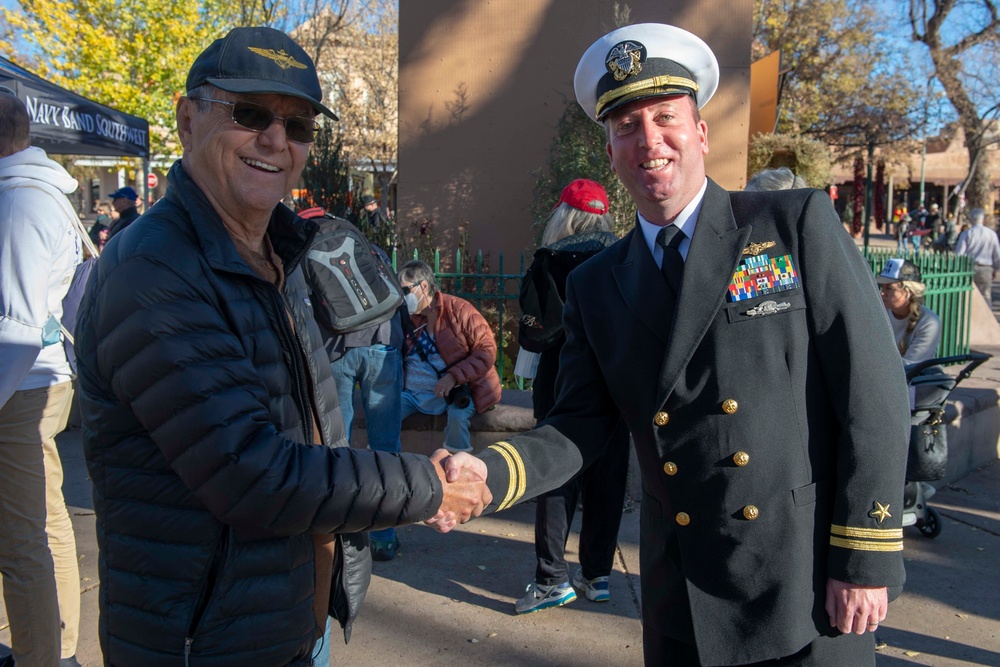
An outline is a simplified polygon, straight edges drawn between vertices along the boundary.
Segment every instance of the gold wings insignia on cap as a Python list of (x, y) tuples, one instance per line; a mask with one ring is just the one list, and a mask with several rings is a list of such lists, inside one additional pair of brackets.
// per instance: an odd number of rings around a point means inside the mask
[(768, 241), (761, 243), (752, 243), (743, 249), (742, 254), (747, 255), (756, 255), (760, 253), (764, 250), (768, 249), (776, 245), (776, 241)]
[(284, 50), (276, 51), (272, 49), (265, 49), (254, 47), (248, 47), (249, 50), (259, 55), (270, 59), (283, 69), (287, 69), (293, 67), (300, 69), (307, 69), (307, 65), (299, 62), (285, 52)]

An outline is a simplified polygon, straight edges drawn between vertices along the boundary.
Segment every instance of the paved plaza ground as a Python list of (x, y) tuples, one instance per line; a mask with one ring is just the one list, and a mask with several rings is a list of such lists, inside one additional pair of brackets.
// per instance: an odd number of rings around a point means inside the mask
[[(533, 575), (533, 504), (527, 502), (511, 510), (472, 522), (443, 537), (422, 524), (399, 529), (402, 548), (397, 560), (375, 564), (372, 585), (348, 646), (334, 633), (331, 664), (358, 667), (507, 666), (638, 667), (642, 662), (639, 610), (638, 511), (626, 511), (619, 538), (619, 550), (611, 582), (613, 600), (600, 606), (581, 598), (566, 607), (518, 617), (512, 607)], [(892, 605), (879, 634), (878, 667), (1000, 665), (1000, 464), (992, 463), (942, 488), (931, 502), (943, 516), (943, 534), (931, 541), (913, 528), (904, 529), (908, 582), (902, 597)], [(76, 530), (80, 563), (83, 613), (78, 657), (85, 667), (98, 667), (102, 662), (97, 636), (99, 578), (92, 501), (78, 430), (68, 430), (58, 439), (66, 471), (65, 492)], [(975, 373), (980, 379), (1000, 387), (1000, 352), (998, 348), (992, 361)], [(7, 618), (0, 614), (0, 655), (10, 643)], [(576, 538), (571, 536), (569, 559), (576, 565)]]

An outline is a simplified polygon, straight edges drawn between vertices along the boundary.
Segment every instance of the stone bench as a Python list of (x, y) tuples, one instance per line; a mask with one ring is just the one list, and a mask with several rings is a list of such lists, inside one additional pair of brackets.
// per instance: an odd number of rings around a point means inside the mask
[[(953, 482), (983, 465), (1000, 459), (1000, 391), (1000, 364), (991, 360), (978, 369), (952, 392), (947, 403), (943, 420), (947, 428), (948, 462), (945, 484)], [(999, 362), (1000, 348), (982, 350), (993, 354)]]
[[(504, 389), (499, 403), (485, 413), (473, 415), (470, 421), (471, 444), (476, 452), (496, 442), (531, 429), (535, 424), (531, 400), (531, 391)], [(415, 414), (405, 420), (402, 425), (401, 442), (403, 450), (429, 455), (443, 446), (443, 433), (447, 420), (446, 414), (436, 415)], [(357, 390), (354, 397), (355, 409), (352, 431), (352, 447), (367, 447), (367, 437), (364, 414)]]

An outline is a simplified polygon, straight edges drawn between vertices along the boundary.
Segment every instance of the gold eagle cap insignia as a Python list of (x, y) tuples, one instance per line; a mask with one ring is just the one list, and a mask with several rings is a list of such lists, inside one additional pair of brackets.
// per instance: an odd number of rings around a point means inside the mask
[(776, 243), (774, 240), (761, 243), (752, 243), (743, 249), (742, 254), (747, 255), (756, 255), (767, 249), (774, 247)]
[(252, 52), (256, 54), (270, 59), (283, 69), (287, 69), (293, 67), (300, 69), (307, 69), (307, 65), (301, 63), (291, 56), (287, 54), (284, 50), (276, 51), (272, 49), (264, 49), (250, 46), (252, 47), (246, 47)]

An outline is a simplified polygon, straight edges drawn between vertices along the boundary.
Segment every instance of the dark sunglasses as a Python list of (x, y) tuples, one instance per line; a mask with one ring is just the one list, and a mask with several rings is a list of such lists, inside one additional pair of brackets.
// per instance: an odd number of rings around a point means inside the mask
[(409, 294), (414, 288), (419, 287), (420, 283), (415, 283), (408, 285), (400, 285), (401, 288), (404, 294)]
[(301, 143), (314, 143), (317, 125), (313, 118), (302, 116), (293, 116), (285, 117), (279, 116), (266, 107), (252, 102), (245, 101), (233, 102), (200, 97), (188, 99), (232, 106), (232, 120), (242, 127), (257, 132), (263, 132), (268, 129), (275, 119), (283, 122), (286, 135), (289, 140)]

